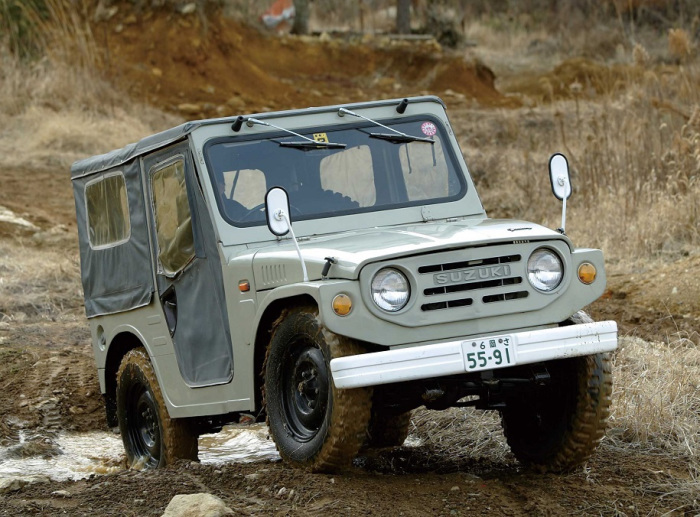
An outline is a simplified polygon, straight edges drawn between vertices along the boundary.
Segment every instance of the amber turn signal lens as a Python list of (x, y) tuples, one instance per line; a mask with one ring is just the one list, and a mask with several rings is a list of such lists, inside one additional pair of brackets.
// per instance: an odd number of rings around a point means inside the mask
[(592, 263), (584, 262), (579, 266), (578, 271), (578, 276), (580, 281), (585, 284), (588, 285), (595, 281), (597, 272), (595, 267)]
[(345, 294), (339, 294), (334, 297), (332, 304), (333, 309), (336, 314), (340, 316), (344, 316), (350, 313), (352, 308), (352, 302), (349, 296)]
[(241, 292), (246, 292), (250, 291), (250, 283), (246, 280), (242, 281), (240, 281), (238, 285), (240, 293)]

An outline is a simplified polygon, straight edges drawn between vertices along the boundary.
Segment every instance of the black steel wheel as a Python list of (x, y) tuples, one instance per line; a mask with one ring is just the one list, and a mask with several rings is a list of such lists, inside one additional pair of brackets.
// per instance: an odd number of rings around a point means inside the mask
[(507, 408), (500, 412), (504, 432), (511, 450), (520, 462), (542, 472), (559, 472), (568, 471), (580, 465), (590, 458), (603, 437), (610, 412), (612, 388), (612, 379), (610, 358), (608, 354), (597, 354), (552, 362), (546, 364), (551, 376), (551, 384), (528, 398), (509, 400)]
[(270, 432), (283, 459), (294, 465), (325, 472), (338, 470), (349, 464), (362, 446), (370, 416), (372, 390), (368, 388), (337, 390), (333, 384), (329, 366), (332, 357), (362, 353), (362, 348), (352, 340), (329, 332), (319, 324), (317, 308), (301, 307), (287, 311), (279, 320), (273, 331), (266, 358), (264, 395)]
[(185, 420), (170, 419), (153, 367), (144, 348), (137, 348), (127, 353), (120, 366), (117, 376), (117, 417), (129, 465), (138, 468), (158, 468), (170, 463), (179, 458), (197, 460), (197, 436)]

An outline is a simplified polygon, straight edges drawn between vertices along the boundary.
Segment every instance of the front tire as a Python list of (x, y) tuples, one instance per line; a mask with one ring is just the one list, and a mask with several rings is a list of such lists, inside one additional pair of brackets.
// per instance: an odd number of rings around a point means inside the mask
[(508, 407), (500, 412), (505, 436), (512, 452), (520, 462), (542, 472), (559, 472), (568, 471), (580, 465), (589, 459), (603, 437), (610, 412), (612, 388), (611, 359), (609, 355), (604, 353), (556, 361), (546, 364), (551, 376), (551, 383), (530, 397), (510, 401)]
[(339, 390), (333, 384), (329, 365), (332, 358), (362, 353), (363, 349), (354, 340), (333, 334), (321, 326), (318, 320), (318, 310), (314, 307), (300, 307), (286, 311), (273, 331), (266, 358), (264, 395), (269, 429), (282, 458), (294, 466), (304, 467), (316, 472), (332, 472), (347, 466), (357, 454), (363, 443), (370, 417), (372, 388), (362, 388)]
[(137, 348), (128, 352), (123, 359), (117, 374), (117, 415), (121, 434), (129, 466), (140, 468), (160, 468), (179, 459), (197, 460), (198, 444), (197, 436), (185, 420), (171, 419), (167, 412), (163, 396), (147, 352), (142, 348)]

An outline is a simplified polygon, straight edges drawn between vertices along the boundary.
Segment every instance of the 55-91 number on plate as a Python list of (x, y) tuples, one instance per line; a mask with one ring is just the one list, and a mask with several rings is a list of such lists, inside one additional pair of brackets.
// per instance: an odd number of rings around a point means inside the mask
[(471, 340), (462, 342), (462, 350), (465, 363), (465, 369), (469, 372), (501, 368), (515, 364), (515, 359), (513, 345), (513, 340), (511, 336), (498, 336), (484, 339)]

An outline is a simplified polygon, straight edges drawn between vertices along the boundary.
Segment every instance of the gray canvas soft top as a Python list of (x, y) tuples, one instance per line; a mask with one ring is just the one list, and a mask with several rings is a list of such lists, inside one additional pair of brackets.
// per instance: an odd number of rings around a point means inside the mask
[[(104, 171), (124, 164), (135, 158), (171, 144), (180, 140), (199, 127), (223, 123), (233, 123), (237, 117), (226, 117), (188, 122), (156, 134), (146, 137), (135, 143), (129, 144), (122, 148), (100, 155), (77, 161), (71, 166), (71, 178), (73, 179)], [(335, 111), (342, 107), (353, 109), (360, 109), (372, 106), (398, 105), (405, 99), (393, 99), (367, 103), (359, 103), (301, 109), (287, 111), (248, 115), (259, 119), (288, 117), (303, 114), (310, 114)], [(409, 103), (420, 102), (436, 102), (444, 106), (442, 100), (434, 96), (407, 98)]]

